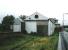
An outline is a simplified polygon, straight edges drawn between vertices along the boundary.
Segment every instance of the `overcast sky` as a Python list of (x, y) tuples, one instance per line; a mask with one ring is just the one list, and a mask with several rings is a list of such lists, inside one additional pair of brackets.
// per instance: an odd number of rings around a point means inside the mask
[[(0, 0), (0, 23), (2, 19), (5, 15), (9, 14), (10, 15), (11, 14), (15, 16), (16, 18), (20, 15), (24, 15), (23, 14), (28, 16), (32, 14), (37, 11), (38, 12), (45, 16), (49, 17), (52, 18), (50, 17), (57, 18), (59, 21), (59, 23), (62, 23), (63, 12), (64, 13), (68, 13), (68, 0)], [(64, 16), (65, 20), (65, 24), (68, 24), (67, 22), (68, 16), (65, 14), (65, 18)]]

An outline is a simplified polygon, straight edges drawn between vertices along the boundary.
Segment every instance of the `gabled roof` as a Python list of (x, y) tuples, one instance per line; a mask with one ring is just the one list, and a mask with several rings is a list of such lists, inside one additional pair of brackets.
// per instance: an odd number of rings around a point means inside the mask
[(58, 23), (58, 20), (55, 18), (49, 18), (49, 20), (55, 24), (56, 23)]
[[(48, 20), (50, 18), (48, 18), (45, 16), (44, 16), (41, 14), (37, 12), (34, 13), (26, 18), (25, 20)], [(38, 18), (35, 18), (35, 15), (38, 15)]]
[(17, 19), (14, 19), (14, 25), (18, 25), (22, 23), (20, 22), (25, 22), (21, 19), (19, 18), (15, 18)]
[(44, 16), (41, 14), (37, 12), (36, 12), (31, 15), (27, 17), (25, 18), (27, 19), (22, 20), (21, 18), (17, 18), (14, 20), (14, 24), (17, 25), (22, 24), (20, 23), (25, 21), (23, 20), (28, 21), (38, 21), (36, 20), (40, 21), (45, 20), (46, 21), (50, 20), (51, 22), (55, 24), (55, 21), (59, 21), (55, 18), (49, 18), (45, 16)]

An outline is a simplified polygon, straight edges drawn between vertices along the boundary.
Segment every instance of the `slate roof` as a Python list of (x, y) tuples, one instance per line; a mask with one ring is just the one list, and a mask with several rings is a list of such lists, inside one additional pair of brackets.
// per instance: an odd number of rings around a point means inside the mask
[(20, 22), (25, 22), (21, 19), (19, 18), (15, 18), (17, 19), (14, 19), (14, 25), (18, 25), (22, 23)]

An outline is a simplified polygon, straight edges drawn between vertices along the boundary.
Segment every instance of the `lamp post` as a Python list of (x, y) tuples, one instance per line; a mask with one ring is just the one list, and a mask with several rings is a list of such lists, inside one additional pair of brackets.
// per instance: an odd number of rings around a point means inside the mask
[(67, 14), (68, 16), (68, 13), (63, 13), (63, 19), (62, 24), (63, 22), (62, 26), (63, 24), (63, 32), (64, 30), (64, 15)]

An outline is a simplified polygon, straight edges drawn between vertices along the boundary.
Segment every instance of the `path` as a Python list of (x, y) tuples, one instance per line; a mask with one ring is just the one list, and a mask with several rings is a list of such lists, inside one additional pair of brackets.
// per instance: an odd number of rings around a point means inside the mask
[(64, 40), (62, 36), (62, 32), (60, 32), (59, 35), (58, 47), (58, 50), (66, 50), (64, 43)]

